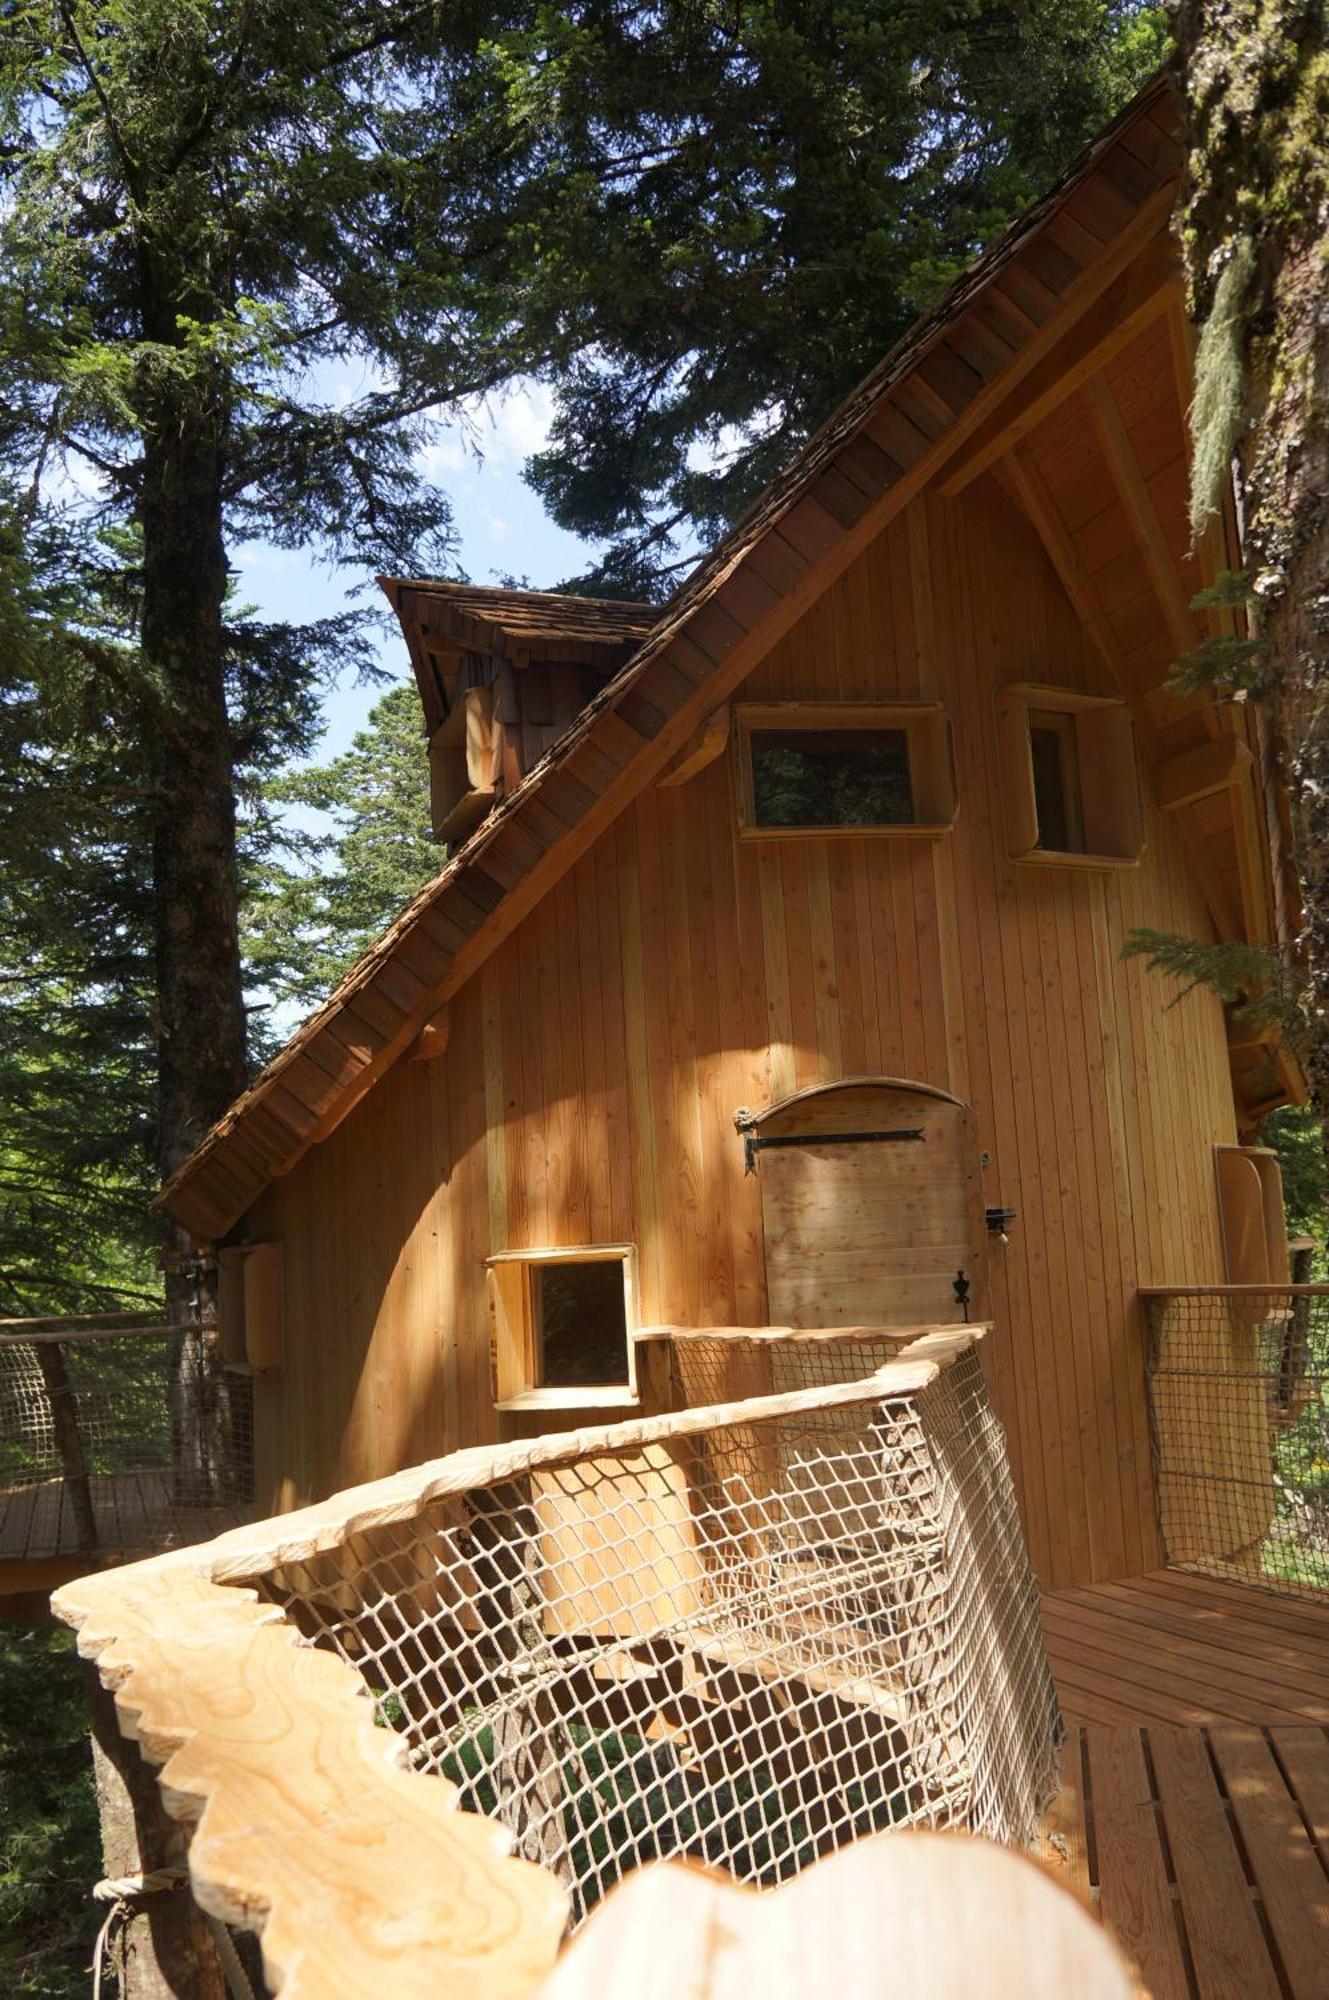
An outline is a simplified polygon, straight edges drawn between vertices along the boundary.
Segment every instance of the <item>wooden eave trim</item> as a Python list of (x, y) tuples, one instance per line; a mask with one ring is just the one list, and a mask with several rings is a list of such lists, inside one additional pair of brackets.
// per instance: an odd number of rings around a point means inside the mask
[[(564, 831), (550, 827), (550, 845), (474, 930), (423, 992), (396, 1034), (349, 1080), (343, 1096), (292, 1149), (282, 1173), (329, 1135), (407, 1046), (432, 1011), (452, 997), (632, 799), (679, 754), (701, 723), (900, 511), (926, 486), (1113, 283), (1161, 228), (1175, 195), (1171, 176), (1125, 216), (1094, 262), (1080, 270), (1019, 349), (984, 382), (974, 369), (932, 368), (930, 380), (948, 382), (964, 402), (945, 426), (914, 405), (911, 444), (897, 428), (885, 454), (903, 468), (873, 499), (862, 489), (864, 474), (821, 491), (822, 478), (842, 449), (881, 432), (895, 397), (907, 405), (916, 372), (989, 285), (1017, 272), (1044, 222), (1102, 171), (1116, 137), (1165, 93), (1156, 83), (1091, 150), (1080, 177), (1048, 198), (1006, 236), (874, 373), (695, 577), (622, 673), (588, 704), (579, 721), (485, 820), (435, 883), (427, 887), (314, 1018), (313, 1036), (360, 984), (420, 929), (439, 898), (465, 896), (465, 882), (512, 819), (547, 810), (566, 774), (575, 799)], [(162, 1190), (156, 1202), (190, 1224), (203, 1209), (232, 1225), (262, 1189), (258, 1183), (238, 1206), (207, 1170), (251, 1102), (270, 1091), (310, 1037), (301, 1033)], [(649, 740), (599, 795), (575, 782), (576, 751), (607, 709), (626, 715)], [(773, 538), (780, 574), (758, 556), (755, 573), (783, 595), (746, 630), (725, 587), (763, 544)], [(186, 1195), (188, 1182), (200, 1183), (201, 1200)]]

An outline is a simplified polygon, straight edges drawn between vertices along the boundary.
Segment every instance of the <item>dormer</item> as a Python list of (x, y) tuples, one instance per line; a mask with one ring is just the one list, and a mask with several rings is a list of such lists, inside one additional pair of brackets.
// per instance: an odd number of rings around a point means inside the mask
[(430, 760), (432, 830), (440, 842), (459, 843), (541, 758), (603, 686), (618, 672), (661, 616), (658, 607), (542, 592), (488, 588), (443, 582), (380, 578), (401, 624), (421, 697)]

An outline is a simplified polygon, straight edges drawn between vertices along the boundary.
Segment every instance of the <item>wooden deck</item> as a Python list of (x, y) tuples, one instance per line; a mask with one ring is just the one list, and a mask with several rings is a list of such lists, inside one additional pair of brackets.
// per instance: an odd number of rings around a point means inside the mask
[(1329, 1723), (1329, 1606), (1294, 1600), (1247, 1586), (1167, 1570), (1107, 1585), (1047, 1594), (1043, 1599), (1046, 1645), (1067, 1720), (1109, 1724)]
[(173, 1499), (167, 1474), (156, 1469), (90, 1476), (88, 1483), (97, 1530), (96, 1548), (90, 1554), (81, 1548), (77, 1522), (66, 1483), (58, 1478), (0, 1490), (0, 1597), (46, 1590), (85, 1569), (207, 1539), (247, 1518), (241, 1507), (183, 1507)]
[(1049, 1652), (1070, 1728), (1063, 1756), (1064, 1788), (1048, 1822), (1043, 1855), (1092, 1904), (1138, 1969), (1143, 1993), (1166, 2000), (1329, 2000), (1329, 1663), (1329, 1608), (1289, 1601), (1250, 1588), (1169, 1572), (1044, 1598)]

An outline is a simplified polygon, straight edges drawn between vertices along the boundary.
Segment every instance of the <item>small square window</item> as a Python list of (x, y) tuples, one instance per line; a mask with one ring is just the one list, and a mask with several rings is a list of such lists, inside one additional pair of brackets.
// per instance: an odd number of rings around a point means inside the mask
[(956, 801), (948, 722), (938, 705), (788, 702), (738, 708), (740, 830), (745, 836), (769, 838), (843, 834), (913, 835), (944, 832), (955, 817)]
[(635, 1403), (635, 1254), (631, 1245), (598, 1245), (581, 1248), (540, 1249), (499, 1253), (488, 1260), (495, 1401), (500, 1409), (619, 1407)]
[(1131, 715), (1124, 701), (1048, 686), (1019, 684), (998, 691), (997, 717), (1008, 852), (1016, 861), (1102, 867), (1130, 865), (1137, 861), (1143, 845), (1143, 818)]

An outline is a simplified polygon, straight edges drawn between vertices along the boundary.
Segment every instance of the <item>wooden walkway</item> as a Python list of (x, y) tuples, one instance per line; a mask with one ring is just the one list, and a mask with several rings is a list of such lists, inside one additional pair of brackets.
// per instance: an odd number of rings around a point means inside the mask
[(1063, 1790), (1046, 1826), (1044, 1857), (1098, 1912), (1139, 1971), (1142, 1993), (1169, 2000), (1329, 2000), (1329, 1676), (1329, 1608), (1287, 1601), (1253, 1589), (1169, 1572), (1044, 1598), (1049, 1651), (1070, 1727), (1063, 1758)]
[[(204, 1540), (247, 1518), (241, 1507), (184, 1507), (172, 1497), (168, 1473), (153, 1469), (89, 1476), (88, 1486), (97, 1528), (97, 1554), (102, 1560), (156, 1552), (168, 1547)], [(0, 1562), (41, 1561), (80, 1553), (78, 1529), (66, 1482), (58, 1478), (0, 1491)]]
[(1043, 1601), (1046, 1644), (1067, 1719), (1111, 1724), (1166, 1722), (1199, 1726), (1228, 1722), (1266, 1724), (1309, 1722), (1329, 1724), (1329, 1606), (1298, 1601), (1246, 1586), (1168, 1570), (1117, 1583), (1045, 1595)]

